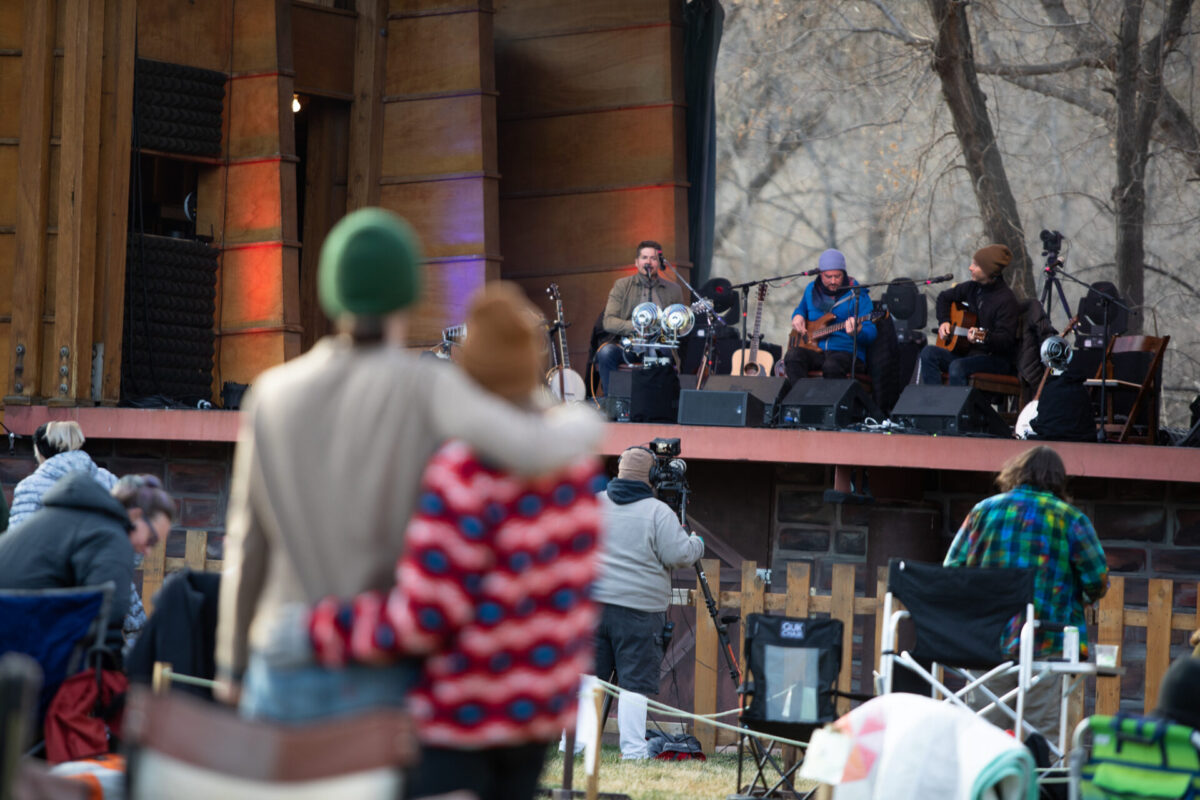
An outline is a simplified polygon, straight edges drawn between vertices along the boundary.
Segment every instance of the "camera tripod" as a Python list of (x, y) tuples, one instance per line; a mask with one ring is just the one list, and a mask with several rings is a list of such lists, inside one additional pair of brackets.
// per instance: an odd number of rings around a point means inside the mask
[(1073, 316), (1059, 276), (1059, 270), (1062, 266), (1063, 262), (1056, 251), (1043, 252), (1047, 257), (1047, 262), (1044, 268), (1044, 281), (1040, 297), (1040, 301), (1048, 319), (1052, 317), (1052, 304), (1055, 290), (1068, 320)]

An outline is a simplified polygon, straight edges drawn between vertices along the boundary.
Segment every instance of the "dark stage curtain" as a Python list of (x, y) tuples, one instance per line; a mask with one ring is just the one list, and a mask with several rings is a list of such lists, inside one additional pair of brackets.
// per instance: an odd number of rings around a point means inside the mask
[(685, 45), (684, 49), (687, 153), (687, 171), (690, 184), (688, 196), (689, 250), (693, 265), (692, 284), (698, 286), (708, 278), (711, 270), (715, 213), (715, 113), (714, 90), (715, 70), (725, 15), (720, 0), (682, 0), (685, 25)]

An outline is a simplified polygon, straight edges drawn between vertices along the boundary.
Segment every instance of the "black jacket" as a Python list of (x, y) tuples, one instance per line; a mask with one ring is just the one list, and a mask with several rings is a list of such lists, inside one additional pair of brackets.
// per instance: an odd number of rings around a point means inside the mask
[(1009, 359), (1015, 363), (1018, 324), (1020, 306), (1014, 293), (1004, 282), (1002, 277), (997, 277), (991, 284), (982, 284), (972, 280), (965, 281), (939, 293), (936, 304), (938, 323), (949, 322), (951, 303), (957, 302), (975, 314), (978, 321), (976, 326), (987, 331), (983, 344), (970, 344), (967, 355), (994, 355)]
[(1038, 402), (1038, 412), (1030, 424), (1038, 439), (1068, 441), (1095, 441), (1097, 431), (1090, 395), (1082, 380), (1065, 375), (1053, 376), (1047, 378)]
[[(154, 662), (167, 661), (180, 674), (209, 679), (215, 677), (214, 654), (220, 579), (219, 573), (202, 573), (188, 569), (169, 576), (155, 598), (155, 610), (125, 662), (125, 671), (130, 681), (151, 684)], [(211, 689), (181, 684), (176, 688), (209, 699), (213, 698)]]
[(134, 568), (134, 553), (129, 537), (132, 524), (124, 507), (98, 484), (90, 474), (75, 471), (60, 480), (43, 495), (44, 507), (0, 536), (0, 588), (13, 589), (63, 588), (93, 586), (112, 580), (116, 588), (112, 597), (106, 640), (115, 653), (119, 653), (123, 643), (122, 626), (129, 607)]

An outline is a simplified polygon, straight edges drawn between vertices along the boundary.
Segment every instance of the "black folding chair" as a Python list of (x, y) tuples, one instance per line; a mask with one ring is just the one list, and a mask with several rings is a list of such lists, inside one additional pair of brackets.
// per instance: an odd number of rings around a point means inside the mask
[[(744, 732), (739, 734), (737, 785), (743, 795), (771, 797), (782, 791), (798, 794), (792, 779), (802, 759), (786, 765), (772, 742), (765, 744), (750, 732), (754, 732), (807, 742), (815, 729), (836, 718), (837, 681), (840, 673), (843, 625), (840, 620), (825, 618), (799, 618), (751, 614), (745, 619), (744, 679), (739, 691), (742, 699), (739, 723)], [(754, 774), (748, 786), (743, 788), (743, 762), (748, 755), (753, 760)], [(779, 777), (767, 779), (769, 772)]]

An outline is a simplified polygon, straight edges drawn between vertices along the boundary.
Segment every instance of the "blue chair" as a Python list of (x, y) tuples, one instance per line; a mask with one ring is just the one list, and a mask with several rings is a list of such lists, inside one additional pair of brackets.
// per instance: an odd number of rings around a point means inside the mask
[(89, 653), (103, 650), (114, 588), (112, 581), (97, 586), (55, 589), (21, 590), (0, 590), (0, 653), (17, 652), (29, 655), (41, 666), (43, 677), (36, 719), (41, 720), (50, 701), (65, 678), (86, 667)]

